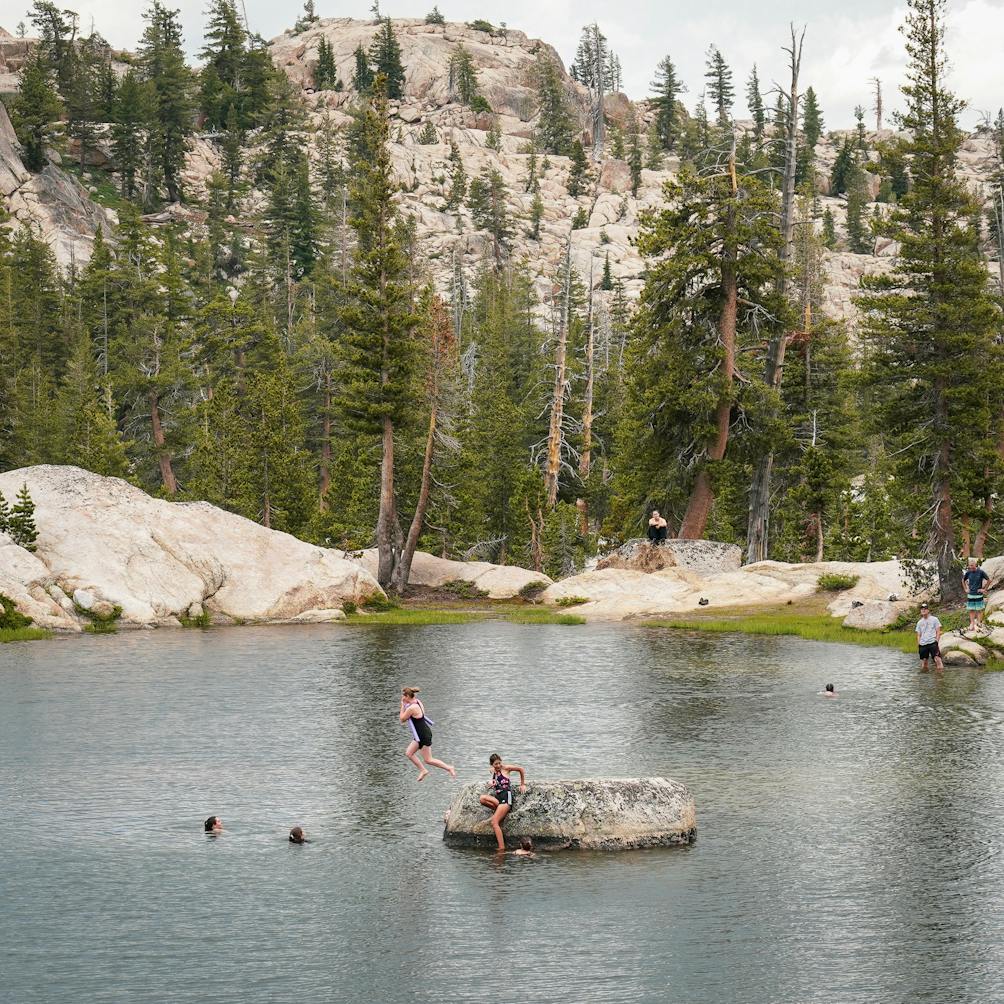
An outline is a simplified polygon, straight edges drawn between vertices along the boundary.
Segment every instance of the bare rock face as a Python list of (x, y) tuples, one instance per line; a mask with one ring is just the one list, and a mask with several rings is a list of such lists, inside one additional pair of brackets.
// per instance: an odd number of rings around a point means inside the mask
[(25, 168), (20, 156), (20, 149), (6, 109), (0, 102), (0, 201), (11, 215), (13, 224), (28, 224), (51, 246), (59, 264), (65, 268), (73, 261), (79, 266), (89, 260), (95, 234), (100, 226), (108, 225), (104, 210), (93, 202), (79, 182), (51, 162), (40, 172), (34, 175)]
[(833, 616), (845, 617), (856, 603), (887, 599), (894, 593), (907, 605), (926, 597), (928, 593), (914, 593), (898, 561), (857, 563), (852, 562), (790, 563), (766, 561), (744, 566), (735, 571), (701, 572), (679, 566), (644, 572), (629, 568), (600, 568), (561, 580), (548, 588), (541, 597), (545, 602), (554, 603), (564, 597), (585, 597), (588, 602), (575, 606), (575, 613), (590, 619), (622, 619), (686, 613), (704, 609), (708, 612), (740, 608), (750, 609), (804, 601), (818, 594), (820, 575), (831, 574), (858, 576), (855, 587), (837, 593), (826, 605)]
[[(528, 783), (525, 794), (516, 793), (514, 805), (501, 824), (507, 846), (517, 846), (521, 838), (528, 837), (541, 846), (560, 846), (589, 850), (615, 850), (688, 844), (696, 840), (696, 805), (687, 785), (664, 777), (620, 779), (590, 779)], [(445, 817), (444, 840), (453, 845), (495, 847), (495, 838), (489, 822), (490, 811), (479, 803), (480, 796), (490, 792), (486, 783), (466, 786), (454, 799)]]
[(38, 466), (0, 474), (0, 490), (11, 499), (25, 482), (36, 505), (35, 518), (39, 533), (34, 557), (11, 545), (0, 547), (0, 590), (10, 594), (20, 609), (43, 626), (70, 628), (75, 606), (62, 604), (60, 597), (74, 596), (79, 606), (99, 614), (120, 606), (122, 623), (138, 625), (172, 625), (194, 609), (208, 611), (214, 620), (272, 622), (294, 621), (323, 622), (337, 619), (344, 601), (360, 602), (382, 590), (365, 570), (336, 551), (317, 547), (204, 503), (173, 503), (154, 498), (124, 481), (65, 466)]
[(670, 568), (680, 568), (703, 574), (712, 574), (740, 570), (742, 553), (738, 546), (707, 540), (690, 540), (670, 539), (658, 545), (654, 545), (646, 539), (638, 538), (629, 541), (599, 561), (596, 566), (599, 571), (608, 568), (623, 568), (649, 572)]
[[(459, 561), (440, 558), (424, 552), (416, 551), (411, 568), (410, 585), (436, 588), (457, 581), (468, 582), (477, 589), (485, 592), (492, 599), (507, 599), (519, 595), (520, 591), (531, 583), (539, 583), (545, 586), (550, 585), (552, 580), (547, 575), (516, 566), (500, 565), (477, 561)], [(378, 562), (376, 549), (366, 549), (356, 559), (351, 553), (346, 556), (358, 560), (371, 575), (376, 576)]]

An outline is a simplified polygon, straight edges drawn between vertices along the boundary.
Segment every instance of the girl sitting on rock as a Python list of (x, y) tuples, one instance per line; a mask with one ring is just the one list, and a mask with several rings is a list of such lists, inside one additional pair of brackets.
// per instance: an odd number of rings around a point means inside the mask
[(513, 804), (513, 794), (509, 774), (514, 771), (520, 775), (519, 792), (525, 792), (525, 770), (517, 765), (504, 764), (499, 754), (493, 753), (489, 760), (492, 773), (490, 787), (493, 793), (480, 796), (480, 803), (494, 811), (490, 821), (496, 837), (498, 851), (505, 851), (505, 846), (500, 823), (508, 813)]

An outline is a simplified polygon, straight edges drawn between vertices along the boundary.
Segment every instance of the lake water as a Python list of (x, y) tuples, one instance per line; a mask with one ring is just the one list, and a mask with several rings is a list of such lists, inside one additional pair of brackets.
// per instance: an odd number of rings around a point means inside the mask
[[(826, 646), (794, 639), (688, 636), (622, 626), (554, 627), (483, 623), (464, 626), (167, 630), (0, 646), (0, 997), (4, 1002), (347, 1001), (663, 1001), (757, 1004), (923, 1002), (984, 1004), (1004, 999), (1004, 675), (957, 670), (922, 677), (911, 659), (892, 650)], [(559, 853), (525, 860), (444, 846), (441, 821), (454, 784), (438, 770), (420, 785), (402, 753), (407, 738), (396, 717), (401, 684), (418, 684), (436, 725), (434, 750), (469, 781), (487, 777), (487, 756), (496, 750), (537, 778), (663, 774), (688, 782), (697, 798), (698, 838), (693, 847), (607, 854)], [(288, 827), (300, 823), (314, 842), (304, 848), (287, 844)], [(225, 820), (224, 834), (207, 839), (201, 821), (215, 812)], [(817, 694), (831, 680), (841, 694), (833, 701)]]

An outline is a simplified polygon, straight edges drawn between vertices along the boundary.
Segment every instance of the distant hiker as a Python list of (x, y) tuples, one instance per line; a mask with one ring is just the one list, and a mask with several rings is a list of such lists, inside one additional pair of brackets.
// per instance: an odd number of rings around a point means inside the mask
[(647, 536), (650, 542), (657, 544), (664, 542), (667, 538), (668, 530), (668, 523), (661, 515), (658, 510), (654, 509), (648, 522)]
[(837, 693), (835, 690), (834, 684), (830, 683), (826, 683), (824, 690), (823, 695), (829, 697), (838, 697)]
[[(404, 753), (420, 771), (416, 780), (421, 781), (429, 774), (426, 764), (440, 768), (448, 772), (452, 777), (456, 777), (455, 768), (431, 756), (432, 734), (430, 726), (435, 723), (426, 717), (423, 704), (417, 697), (419, 689), (407, 687), (402, 690), (399, 715), (400, 721), (406, 724), (414, 738)], [(416, 753), (421, 753), (421, 760)]]
[(217, 816), (214, 815), (207, 818), (204, 823), (204, 829), (206, 833), (217, 833), (222, 831), (223, 827), (222, 820)]
[(521, 840), (519, 849), (512, 853), (516, 856), (529, 857), (533, 857), (533, 844), (531, 838), (527, 837), (523, 837)]
[(986, 601), (985, 596), (989, 587), (990, 577), (982, 568), (978, 567), (976, 557), (969, 557), (967, 567), (962, 576), (962, 583), (967, 592), (967, 609), (969, 616), (969, 632), (974, 631), (978, 623), (982, 628)]
[(304, 844), (309, 842), (305, 836), (303, 829), (299, 826), (295, 826), (290, 831), (288, 839), (290, 843), (299, 844)]
[(917, 637), (919, 656), (922, 662), (921, 671), (928, 671), (928, 660), (933, 657), (936, 669), (940, 671), (944, 668), (939, 645), (940, 638), (942, 634), (942, 626), (940, 621), (936, 616), (931, 615), (928, 604), (924, 603), (921, 607), (921, 616), (917, 623), (915, 631)]
[(499, 754), (493, 753), (489, 759), (491, 770), (490, 787), (493, 793), (480, 796), (480, 803), (494, 811), (490, 821), (496, 837), (498, 851), (505, 851), (505, 846), (500, 824), (512, 807), (514, 796), (509, 775), (512, 771), (518, 773), (520, 777), (519, 792), (525, 792), (525, 771), (521, 766), (504, 764)]

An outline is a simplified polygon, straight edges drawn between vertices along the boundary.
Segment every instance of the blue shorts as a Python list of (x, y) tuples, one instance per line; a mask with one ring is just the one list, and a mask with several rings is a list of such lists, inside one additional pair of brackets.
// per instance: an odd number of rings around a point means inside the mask
[(966, 607), (967, 611), (981, 611), (985, 609), (986, 603), (985, 596), (982, 594), (967, 594), (967, 600)]

